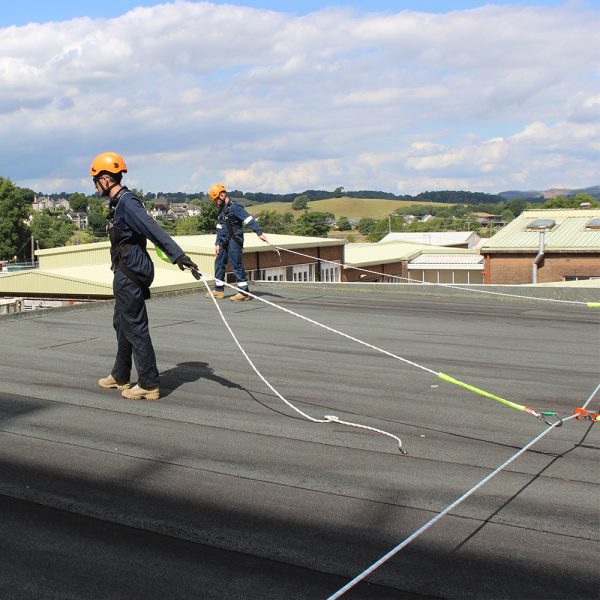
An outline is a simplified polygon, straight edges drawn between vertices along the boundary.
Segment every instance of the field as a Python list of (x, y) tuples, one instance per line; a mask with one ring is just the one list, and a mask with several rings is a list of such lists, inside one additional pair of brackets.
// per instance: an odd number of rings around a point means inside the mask
[[(397, 208), (405, 207), (415, 204), (438, 206), (452, 206), (449, 204), (379, 199), (362, 199), (343, 197), (308, 202), (308, 208), (314, 212), (329, 212), (334, 214), (336, 218), (343, 216), (350, 218), (356, 218), (369, 217), (377, 219), (381, 219), (394, 212)], [(303, 210), (293, 211), (290, 203), (276, 202), (271, 203), (259, 203), (251, 205), (247, 205), (247, 209), (253, 214), (257, 215), (266, 210), (275, 211), (282, 213), (290, 212), (296, 217), (301, 216), (304, 212)]]

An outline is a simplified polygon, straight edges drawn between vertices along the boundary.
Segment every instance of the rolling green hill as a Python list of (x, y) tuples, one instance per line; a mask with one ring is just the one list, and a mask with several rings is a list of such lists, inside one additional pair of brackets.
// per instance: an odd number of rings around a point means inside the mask
[[(451, 206), (446, 203), (424, 202), (377, 199), (362, 199), (344, 197), (340, 198), (332, 198), (308, 202), (309, 211), (329, 212), (334, 214), (336, 218), (343, 216), (350, 218), (356, 218), (369, 217), (377, 219), (381, 219), (392, 213), (398, 208), (416, 204), (436, 206)], [(303, 210), (293, 211), (290, 203), (282, 202), (271, 202), (251, 205), (247, 205), (248, 211), (256, 215), (264, 211), (276, 211), (280, 213), (290, 212), (296, 217), (304, 214)]]

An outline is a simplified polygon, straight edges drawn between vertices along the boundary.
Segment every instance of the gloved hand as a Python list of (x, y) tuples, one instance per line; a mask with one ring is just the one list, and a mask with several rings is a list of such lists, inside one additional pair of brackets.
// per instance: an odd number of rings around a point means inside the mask
[(197, 271), (198, 267), (185, 253), (176, 259), (176, 263), (182, 271), (186, 268)]

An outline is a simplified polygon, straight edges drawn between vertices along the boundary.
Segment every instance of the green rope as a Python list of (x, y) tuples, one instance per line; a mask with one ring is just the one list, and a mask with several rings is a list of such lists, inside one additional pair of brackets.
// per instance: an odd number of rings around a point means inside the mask
[(460, 381), (441, 372), (437, 374), (439, 378), (445, 381), (459, 386), (481, 395), (498, 401), (512, 408), (523, 411), (527, 410), (528, 413), (530, 409), (522, 405), (515, 403), (492, 394), (469, 384)]

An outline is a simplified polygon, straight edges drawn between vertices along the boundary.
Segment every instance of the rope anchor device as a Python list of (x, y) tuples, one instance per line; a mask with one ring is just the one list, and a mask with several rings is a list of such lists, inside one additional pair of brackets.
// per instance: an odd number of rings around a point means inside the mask
[(578, 408), (573, 411), (575, 416), (576, 420), (583, 421), (600, 422), (600, 412), (592, 412), (587, 410), (583, 408)]

